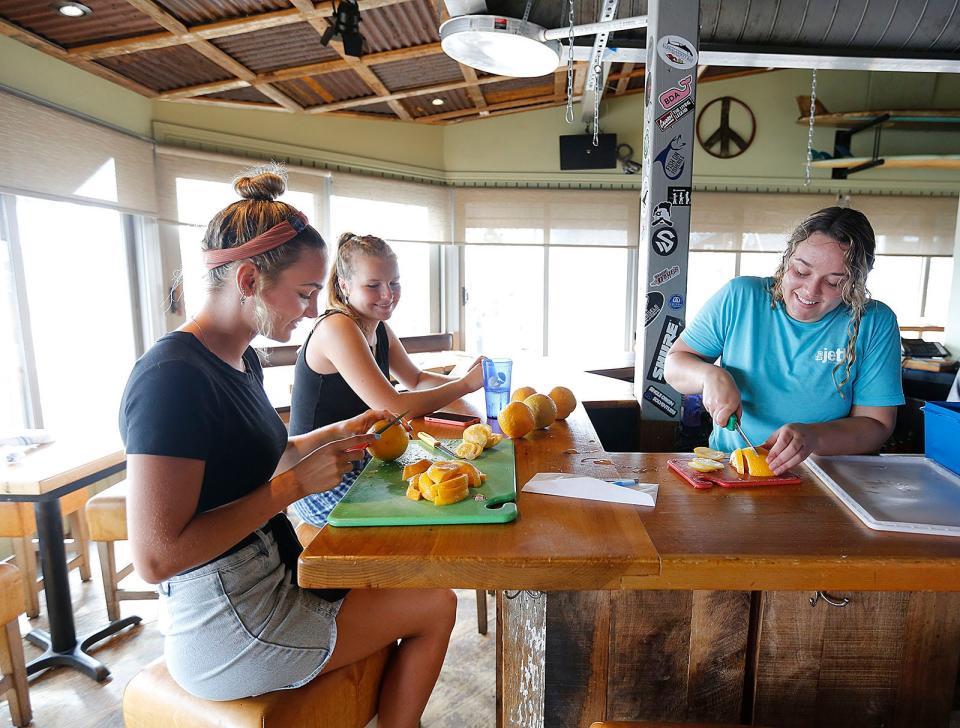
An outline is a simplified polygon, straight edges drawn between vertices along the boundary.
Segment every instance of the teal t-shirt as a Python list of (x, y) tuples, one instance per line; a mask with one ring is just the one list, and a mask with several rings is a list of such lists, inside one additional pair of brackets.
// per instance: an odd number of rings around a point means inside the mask
[[(789, 317), (781, 300), (774, 309), (771, 305), (772, 278), (738, 277), (716, 292), (681, 336), (685, 343), (709, 361), (720, 359), (719, 365), (730, 372), (740, 392), (743, 406), (742, 428), (755, 445), (760, 445), (777, 429), (787, 423), (811, 423), (831, 421), (848, 415), (852, 406), (894, 406), (903, 404), (899, 331), (894, 312), (880, 301), (868, 302), (856, 344), (856, 359), (841, 396), (834, 384), (843, 378), (843, 366), (833, 375), (836, 364), (844, 361), (848, 337), (849, 309), (842, 305), (817, 322), (801, 322)], [(738, 434), (715, 426), (710, 438), (710, 446), (728, 452), (744, 445)]]

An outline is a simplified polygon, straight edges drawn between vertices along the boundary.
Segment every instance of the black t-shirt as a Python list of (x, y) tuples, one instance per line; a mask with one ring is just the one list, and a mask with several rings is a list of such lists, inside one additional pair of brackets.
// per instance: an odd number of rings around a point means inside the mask
[(202, 513), (243, 497), (270, 479), (287, 444), (287, 431), (264, 391), (262, 370), (256, 352), (249, 347), (243, 354), (245, 372), (237, 371), (211, 352), (190, 333), (175, 331), (164, 336), (135, 364), (125, 389), (120, 408), (120, 430), (128, 454), (145, 454), (188, 458), (206, 461), (197, 512)]
[[(353, 417), (369, 409), (368, 404), (363, 401), (344, 379), (340, 373), (320, 374), (311, 369), (306, 361), (306, 350), (314, 329), (300, 349), (295, 366), (294, 383), (291, 401), (290, 435), (303, 434), (319, 427)], [(384, 322), (377, 325), (375, 344), (372, 350), (376, 363), (383, 374), (389, 381), (389, 341)], [(327, 311), (319, 319), (339, 312)]]

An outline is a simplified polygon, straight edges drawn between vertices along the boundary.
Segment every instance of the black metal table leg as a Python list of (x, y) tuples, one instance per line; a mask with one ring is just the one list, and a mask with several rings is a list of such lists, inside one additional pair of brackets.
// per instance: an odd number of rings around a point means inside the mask
[(114, 621), (104, 628), (78, 642), (76, 635), (69, 584), (67, 562), (63, 542), (64, 538), (59, 500), (55, 498), (34, 503), (50, 632), (35, 629), (26, 635), (29, 641), (46, 651), (27, 665), (28, 676), (50, 667), (65, 666), (77, 669), (97, 681), (105, 680), (111, 674), (104, 664), (87, 654), (86, 650), (93, 644), (128, 626), (138, 624), (142, 618), (133, 616)]

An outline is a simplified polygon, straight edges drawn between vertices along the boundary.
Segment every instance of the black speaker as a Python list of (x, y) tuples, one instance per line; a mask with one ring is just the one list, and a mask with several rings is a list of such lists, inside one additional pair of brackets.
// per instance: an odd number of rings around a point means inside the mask
[(560, 163), (560, 170), (601, 169), (615, 168), (617, 164), (617, 139), (616, 134), (598, 134), (598, 146), (593, 146), (593, 134), (584, 134), (582, 135), (563, 135), (559, 137)]

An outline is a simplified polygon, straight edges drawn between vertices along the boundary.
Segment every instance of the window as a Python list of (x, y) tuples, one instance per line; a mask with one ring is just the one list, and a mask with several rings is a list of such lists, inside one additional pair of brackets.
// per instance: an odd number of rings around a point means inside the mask
[(692, 321), (703, 306), (720, 288), (736, 276), (736, 262), (737, 254), (722, 252), (690, 252), (689, 267), (687, 285), (686, 318), (687, 322)]
[(924, 287), (923, 273), (926, 263), (924, 258), (917, 256), (885, 256), (881, 255), (876, 257), (874, 267), (867, 277), (867, 287), (874, 299), (881, 301), (893, 309), (900, 325), (911, 325), (920, 320), (922, 312), (923, 286)]
[(21, 196), (14, 198), (14, 215), (7, 225), (16, 227), (11, 239), (18, 247), (22, 265), (23, 289), (17, 292), (28, 312), (30, 340), (36, 369), (36, 385), (42, 426), (58, 436), (68, 432), (115, 430), (121, 393), (136, 357), (138, 341), (133, 316), (124, 215), (111, 209)]
[(11, 248), (7, 237), (1, 207), (0, 210), (0, 433), (14, 432), (27, 426), (22, 395), (25, 383), (21, 364), (22, 358), (17, 342), (20, 338), (17, 304), (14, 287), (14, 273), (11, 258)]

